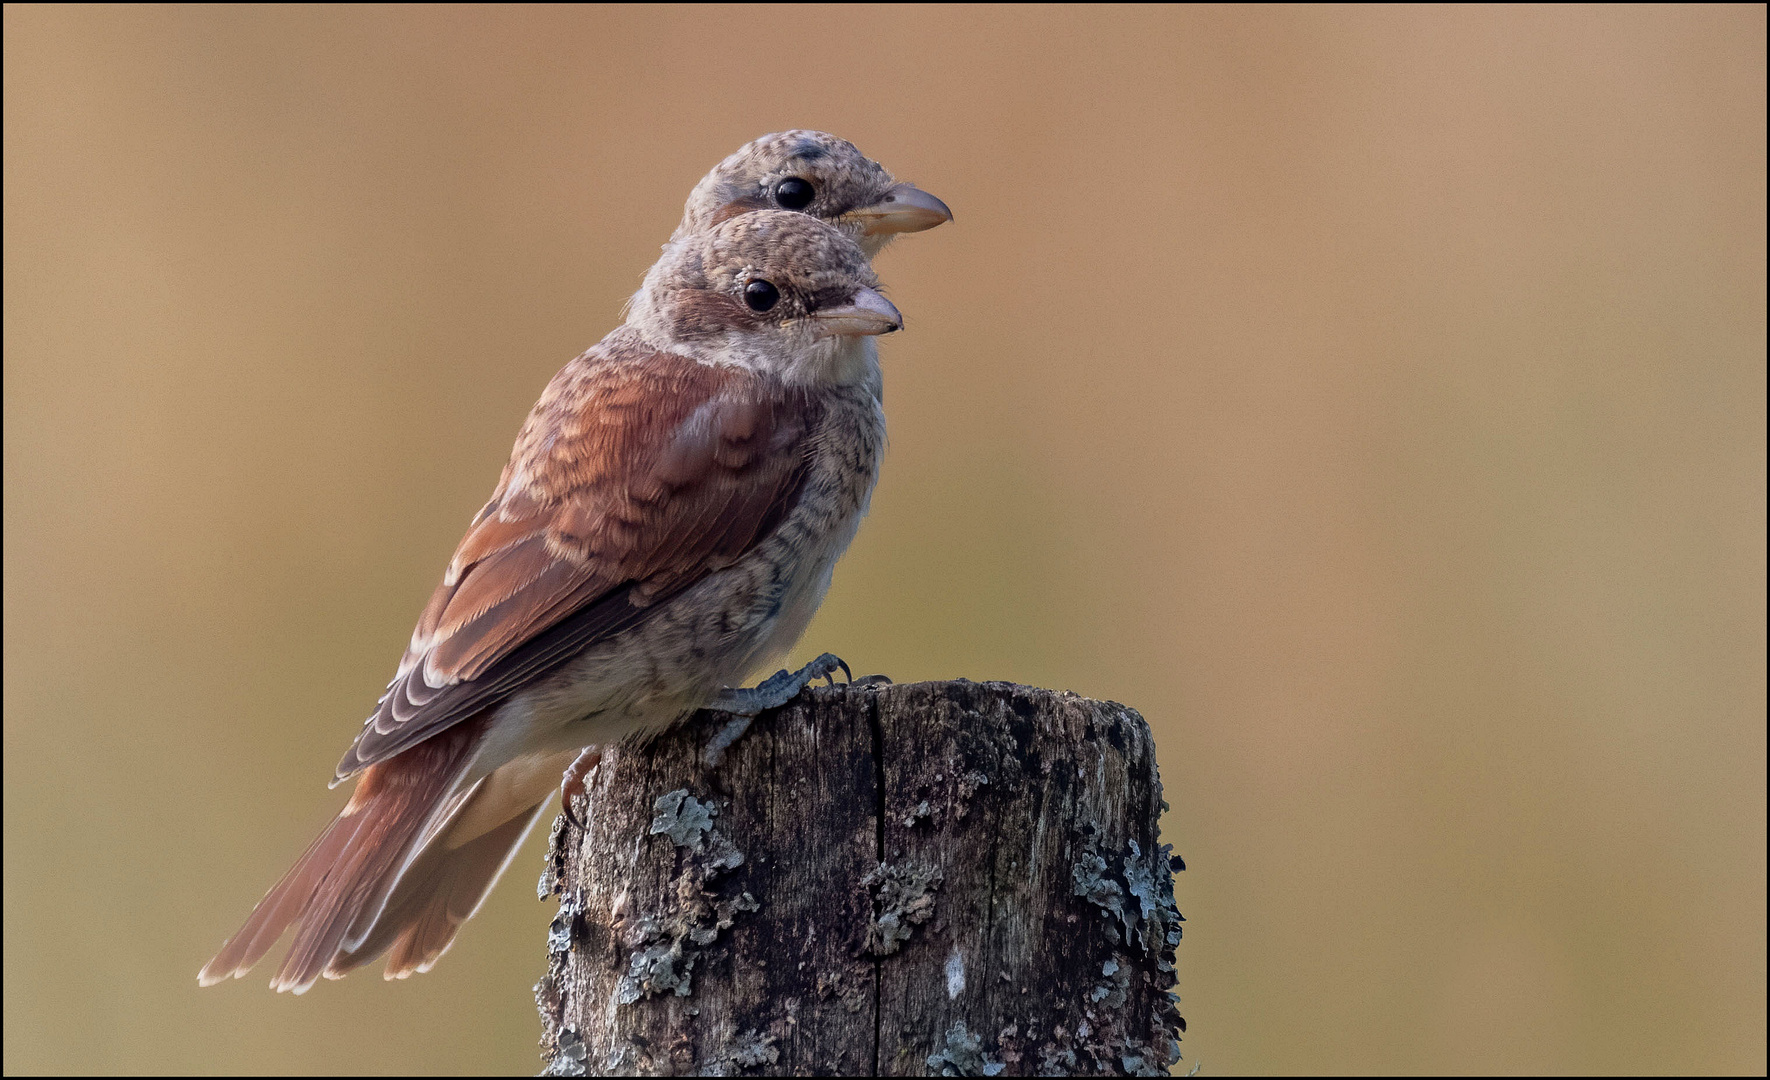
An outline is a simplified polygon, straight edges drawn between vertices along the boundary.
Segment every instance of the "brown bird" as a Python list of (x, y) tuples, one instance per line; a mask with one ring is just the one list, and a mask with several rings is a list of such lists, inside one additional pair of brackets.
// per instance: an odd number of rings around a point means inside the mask
[(725, 689), (792, 646), (815, 611), (869, 501), (884, 441), (880, 371), (873, 337), (900, 328), (900, 314), (879, 292), (865, 252), (845, 232), (807, 214), (756, 209), (673, 239), (633, 300), (626, 323), (556, 374), (525, 423), (493, 497), (475, 518), (418, 624), (394, 681), (336, 772), (359, 780), (351, 801), (198, 976), (204, 985), (245, 974), (293, 923), (295, 939), (271, 985), (301, 993), (321, 975), (337, 978), (390, 949), (387, 978), (428, 970), (485, 897), (579, 750), (668, 725), (706, 705), (749, 715), (787, 697), (840, 663), (829, 657), (749, 691)]
[(851, 143), (827, 133), (808, 130), (791, 130), (763, 136), (740, 148), (708, 173), (693, 190), (686, 204), (684, 216), (671, 240), (678, 240), (739, 214), (761, 209), (781, 209), (806, 213), (831, 223), (849, 233), (872, 260), (897, 234), (923, 231), (953, 219), (944, 202), (907, 182), (899, 183), (884, 168), (866, 157)]

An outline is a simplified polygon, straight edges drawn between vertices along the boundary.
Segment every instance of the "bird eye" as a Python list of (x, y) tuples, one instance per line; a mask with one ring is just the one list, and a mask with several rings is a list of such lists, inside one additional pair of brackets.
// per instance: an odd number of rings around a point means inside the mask
[(774, 194), (777, 204), (784, 209), (794, 211), (802, 210), (812, 202), (815, 196), (815, 190), (809, 182), (801, 178), (793, 177), (782, 181), (776, 186)]
[(749, 308), (757, 312), (765, 312), (771, 309), (778, 303), (780, 296), (778, 289), (767, 280), (753, 280), (744, 289), (744, 299)]

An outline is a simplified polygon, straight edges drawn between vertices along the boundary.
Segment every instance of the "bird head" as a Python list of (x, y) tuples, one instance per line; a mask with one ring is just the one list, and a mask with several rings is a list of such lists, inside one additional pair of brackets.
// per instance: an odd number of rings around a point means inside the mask
[(763, 209), (730, 218), (668, 245), (632, 302), (628, 321), (656, 347), (707, 362), (740, 366), (796, 384), (846, 383), (860, 377), (868, 338), (901, 329), (903, 317), (883, 295), (864, 251), (844, 232), (804, 213)]
[(953, 219), (944, 202), (909, 183), (897, 182), (882, 166), (864, 156), (852, 143), (821, 131), (793, 130), (759, 137), (729, 156), (702, 179), (689, 196), (681, 223), (672, 239), (678, 240), (740, 215), (763, 209), (794, 211), (814, 217), (845, 230), (871, 260), (895, 235), (926, 230)]

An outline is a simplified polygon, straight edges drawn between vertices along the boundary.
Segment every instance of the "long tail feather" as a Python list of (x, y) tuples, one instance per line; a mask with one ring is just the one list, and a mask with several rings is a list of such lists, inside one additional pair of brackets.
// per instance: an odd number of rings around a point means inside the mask
[(274, 945), (291, 923), (297, 920), (308, 907), (322, 879), (355, 835), (359, 822), (348, 821), (341, 815), (329, 825), (278, 883), (269, 890), (242, 926), (199, 973), (199, 984), (205, 986), (244, 976)]
[(391, 949), (385, 976), (391, 979), (429, 970), (451, 945), (461, 925), (475, 914), (545, 809), (546, 800), (520, 812), (504, 824), (451, 851), (436, 845), (406, 871), (363, 941), (336, 957), (325, 975), (334, 979)]
[(348, 931), (366, 908), (383, 902), (409, 860), (411, 848), (448, 800), (484, 731), (483, 722), (470, 722), (445, 731), (389, 760), (363, 771), (352, 799), (283, 879), (262, 899), (244, 925), (198, 975), (203, 986), (246, 974), (292, 923), (299, 924), (293, 943), (271, 986), (300, 993), (309, 988), (338, 953)]

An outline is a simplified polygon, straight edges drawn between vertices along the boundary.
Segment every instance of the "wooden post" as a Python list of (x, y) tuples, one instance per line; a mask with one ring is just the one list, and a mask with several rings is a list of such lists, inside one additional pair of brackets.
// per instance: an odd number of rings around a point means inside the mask
[(1180, 1054), (1173, 960), (1182, 920), (1173, 903), (1169, 852), (1157, 839), (1162, 797), (1151, 734), (1139, 714), (1125, 706), (1011, 684), (960, 682), (817, 688), (759, 719), (713, 766), (706, 759), (726, 720), (704, 713), (641, 750), (627, 747), (606, 757), (591, 781), (587, 833), (558, 820), (540, 892), (561, 898), (548, 938), (549, 970), (536, 989), (549, 1073), (571, 1075), (877, 1074), (946, 1076), (1164, 1074)]

